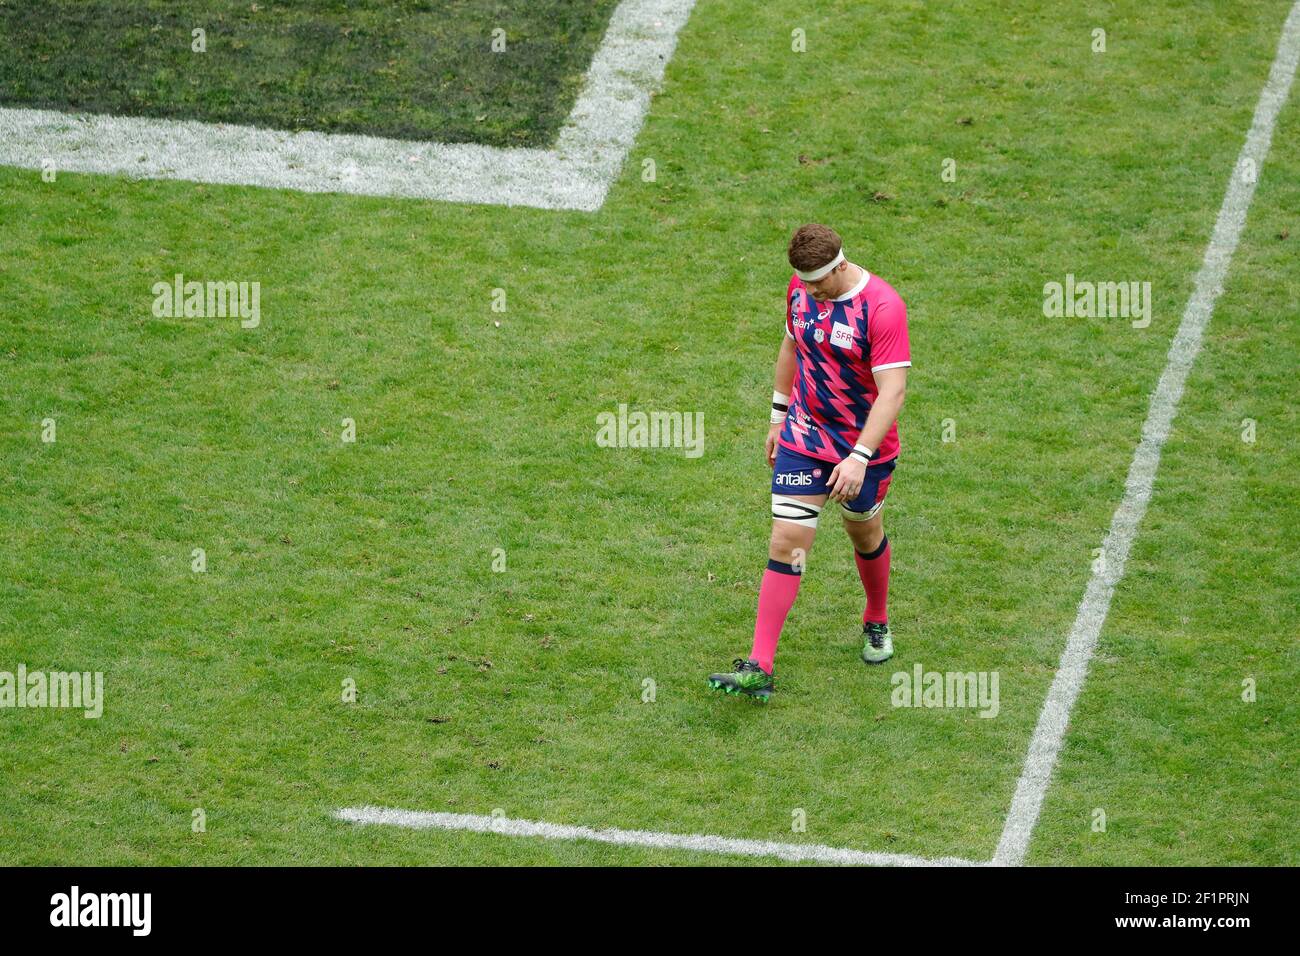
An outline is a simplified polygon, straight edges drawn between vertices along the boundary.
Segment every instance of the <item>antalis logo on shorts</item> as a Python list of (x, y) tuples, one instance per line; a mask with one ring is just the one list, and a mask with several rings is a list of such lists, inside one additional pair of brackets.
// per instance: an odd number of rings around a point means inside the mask
[(813, 484), (813, 477), (807, 473), (786, 473), (777, 476), (776, 483), (780, 485), (794, 485), (801, 486)]

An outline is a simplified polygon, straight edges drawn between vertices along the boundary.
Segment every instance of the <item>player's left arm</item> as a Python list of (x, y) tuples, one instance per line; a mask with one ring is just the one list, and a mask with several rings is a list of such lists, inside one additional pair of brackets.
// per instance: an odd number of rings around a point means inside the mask
[(911, 363), (905, 303), (894, 295), (892, 300), (882, 304), (868, 324), (869, 352), (872, 362), (871, 371), (878, 393), (853, 451), (835, 467), (829, 481), (829, 498), (841, 502), (853, 501), (860, 493), (865, 477), (869, 458), (877, 451), (897, 419), (904, 401), (907, 370)]
[[(896, 421), (904, 403), (906, 387), (907, 366), (879, 370), (873, 374), (879, 394), (872, 405), (865, 424), (855, 447), (875, 452)], [(844, 502), (854, 500), (861, 491), (867, 467), (867, 460), (858, 454), (851, 454), (836, 466), (829, 480), (829, 499)]]
[(856, 445), (876, 451), (897, 420), (905, 399), (907, 366), (880, 370), (874, 374), (878, 395), (870, 410), (867, 420)]

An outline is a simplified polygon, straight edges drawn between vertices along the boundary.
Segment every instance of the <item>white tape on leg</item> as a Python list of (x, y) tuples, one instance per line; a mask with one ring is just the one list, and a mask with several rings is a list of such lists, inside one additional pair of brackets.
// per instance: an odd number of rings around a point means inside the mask
[(845, 504), (841, 504), (842, 513), (845, 520), (856, 521), (864, 521), (869, 520), (879, 513), (883, 506), (884, 500), (882, 499), (874, 504), (870, 509), (864, 512), (859, 512), (852, 510)]
[(797, 499), (788, 495), (772, 494), (772, 514), (774, 520), (786, 521), (810, 528), (816, 528), (821, 509), (821, 505)]

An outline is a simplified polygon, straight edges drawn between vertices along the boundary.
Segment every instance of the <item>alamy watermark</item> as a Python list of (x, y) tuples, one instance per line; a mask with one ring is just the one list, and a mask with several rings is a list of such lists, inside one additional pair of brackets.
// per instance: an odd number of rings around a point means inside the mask
[(136, 937), (149, 936), (151, 931), (152, 894), (148, 892), (98, 893), (81, 891), (79, 885), (72, 885), (68, 893), (57, 893), (50, 897), (51, 910), (49, 921), (52, 927), (128, 927)]
[(103, 713), (103, 672), (93, 672), (28, 671), (25, 664), (19, 664), (16, 672), (0, 671), (0, 708), (55, 708), (82, 709), (86, 719), (98, 719)]
[(891, 704), (895, 707), (922, 708), (981, 708), (977, 716), (984, 718), (995, 718), (1000, 710), (999, 695), (999, 672), (948, 672), (926, 671), (918, 661), (911, 672), (899, 671), (891, 676)]
[(260, 282), (208, 281), (185, 280), (183, 274), (177, 273), (171, 282), (159, 281), (152, 286), (151, 291), (155, 298), (152, 307), (153, 316), (161, 318), (241, 318), (241, 328), (250, 329), (260, 326)]
[(633, 411), (629, 412), (627, 403), (620, 403), (617, 412), (601, 412), (595, 417), (598, 428), (596, 442), (599, 447), (642, 448), (684, 448), (687, 459), (702, 456), (704, 437), (703, 412)]
[(1119, 317), (1132, 319), (1132, 328), (1147, 328), (1151, 322), (1151, 283), (1147, 281), (1096, 282), (1076, 280), (1071, 272), (1063, 283), (1054, 281), (1046, 282), (1043, 287), (1043, 315), (1049, 318), (1110, 318)]

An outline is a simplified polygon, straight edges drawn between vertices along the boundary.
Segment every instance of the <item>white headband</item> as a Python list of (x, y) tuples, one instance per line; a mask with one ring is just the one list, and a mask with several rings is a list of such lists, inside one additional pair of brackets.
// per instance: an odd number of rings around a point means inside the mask
[(814, 270), (808, 271), (795, 270), (798, 277), (805, 282), (810, 281), (816, 281), (827, 275), (841, 263), (845, 261), (842, 247), (833, 260), (819, 268)]

